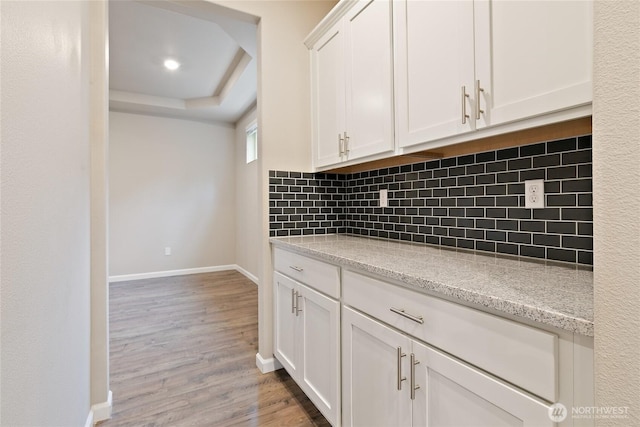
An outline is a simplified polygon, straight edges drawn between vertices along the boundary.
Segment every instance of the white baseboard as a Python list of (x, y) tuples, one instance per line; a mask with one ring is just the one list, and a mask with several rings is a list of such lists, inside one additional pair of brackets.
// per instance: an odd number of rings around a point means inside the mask
[(237, 265), (222, 265), (220, 266), (214, 266), (165, 271), (131, 274), (123, 275), (109, 276), (109, 282), (116, 282), (156, 278), (175, 276), (222, 271), (237, 270)]
[(92, 405), (92, 410), (93, 414), (94, 422), (99, 422), (111, 418), (113, 402), (113, 397), (112, 392), (110, 389), (108, 393), (108, 398), (106, 402), (101, 403)]
[(92, 405), (84, 427), (92, 427), (98, 422), (106, 420), (111, 418), (112, 410), (112, 403), (113, 395), (110, 389), (108, 393), (108, 398), (106, 402), (101, 403)]
[(256, 365), (263, 374), (275, 371), (276, 370), (284, 368), (279, 361), (273, 356), (271, 358), (265, 359), (258, 353), (256, 355)]
[(240, 273), (242, 274), (253, 282), (257, 285), (259, 284), (259, 279), (254, 275), (248, 271), (241, 267), (237, 265), (235, 265), (236, 270)]

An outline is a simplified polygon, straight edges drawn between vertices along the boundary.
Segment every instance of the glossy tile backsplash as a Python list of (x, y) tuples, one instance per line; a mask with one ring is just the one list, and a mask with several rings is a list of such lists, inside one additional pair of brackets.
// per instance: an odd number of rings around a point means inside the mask
[[(310, 174), (274, 171), (270, 173), (270, 220), (272, 236), (311, 234), (344, 233), (432, 244), (585, 264), (593, 264), (591, 135), (578, 137), (511, 148), (344, 175)], [(524, 180), (545, 179), (546, 209), (534, 210), (524, 208)], [(381, 209), (378, 198), (380, 189), (388, 189), (389, 207)]]
[(269, 171), (269, 201), (270, 236), (280, 236), (346, 233), (346, 198), (345, 175), (340, 175), (278, 171)]

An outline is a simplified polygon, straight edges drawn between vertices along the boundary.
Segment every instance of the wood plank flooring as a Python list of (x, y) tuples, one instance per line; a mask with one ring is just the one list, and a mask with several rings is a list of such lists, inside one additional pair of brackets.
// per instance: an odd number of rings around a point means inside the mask
[(257, 350), (257, 287), (238, 272), (220, 272), (185, 276), (114, 283), (110, 285), (110, 350), (111, 388), (114, 398), (112, 419), (99, 423), (100, 427), (134, 426), (330, 426), (284, 370), (262, 375), (254, 363)]

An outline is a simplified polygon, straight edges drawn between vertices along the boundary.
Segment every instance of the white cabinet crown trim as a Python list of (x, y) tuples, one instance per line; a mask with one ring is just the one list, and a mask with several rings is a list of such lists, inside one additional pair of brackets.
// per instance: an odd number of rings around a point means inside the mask
[(334, 7), (312, 31), (304, 41), (305, 46), (310, 49), (321, 39), (323, 35), (341, 19), (347, 12), (350, 9), (357, 3), (357, 0), (344, 0), (337, 3)]

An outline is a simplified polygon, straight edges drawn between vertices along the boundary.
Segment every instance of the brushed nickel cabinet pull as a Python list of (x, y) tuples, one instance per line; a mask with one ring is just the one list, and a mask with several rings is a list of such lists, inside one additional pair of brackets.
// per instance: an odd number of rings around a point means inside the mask
[(298, 292), (296, 292), (296, 301), (295, 306), (296, 314), (295, 312), (296, 318), (299, 314), (299, 313), (303, 311), (303, 310), (299, 308), (299, 303), (298, 298), (300, 298), (303, 296)]
[(343, 138), (341, 133), (338, 133), (339, 152), (339, 156), (341, 157), (345, 154), (344, 149), (344, 138)]
[(480, 104), (480, 96), (481, 92), (484, 92), (484, 90), (480, 85), (480, 80), (476, 80), (475, 88), (476, 96), (476, 120), (480, 120), (480, 115), (484, 113), (484, 110), (481, 109)]
[(301, 272), (305, 269), (295, 266), (289, 266), (289, 268), (294, 269), (292, 270), (299, 272)]
[(400, 309), (392, 307), (391, 306), (390, 311), (391, 311), (417, 323), (422, 324), (424, 323), (423, 316), (417, 316), (406, 313), (404, 309)]
[(412, 353), (410, 356), (410, 364), (411, 368), (410, 377), (410, 388), (411, 388), (410, 392), (411, 400), (415, 400), (415, 391), (421, 388), (420, 387), (420, 386), (415, 384), (415, 370), (416, 372), (415, 366), (419, 364), (420, 363), (419, 361), (415, 359), (415, 354)]
[(469, 94), (466, 93), (466, 86), (462, 86), (461, 94), (462, 112), (462, 124), (466, 124), (467, 119), (470, 117), (467, 113), (466, 110), (466, 99), (469, 98)]
[(296, 293), (292, 287), (291, 292), (291, 311), (293, 315), (295, 312), (296, 306), (295, 308), (296, 300)]
[(346, 130), (344, 133), (344, 154), (347, 155), (350, 151), (348, 147), (349, 145), (349, 135), (348, 137)]
[(402, 353), (402, 351), (401, 347), (397, 347), (397, 389), (400, 390), (402, 389), (402, 381), (406, 381), (406, 377), (402, 377), (402, 357), (406, 357), (406, 354)]

